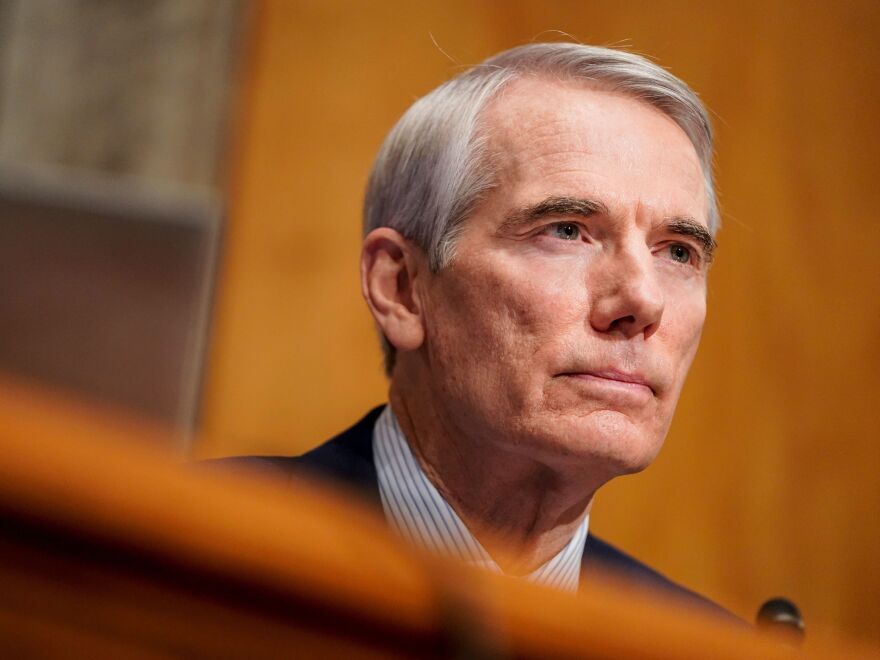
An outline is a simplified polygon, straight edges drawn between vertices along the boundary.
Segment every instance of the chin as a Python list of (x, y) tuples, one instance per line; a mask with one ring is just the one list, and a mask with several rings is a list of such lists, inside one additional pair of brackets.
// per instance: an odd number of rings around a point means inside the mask
[(653, 462), (662, 446), (665, 433), (643, 423), (638, 423), (626, 415), (617, 411), (602, 410), (583, 415), (569, 417), (556, 415), (545, 425), (538, 441), (546, 462), (588, 471), (594, 474), (602, 474), (605, 480), (642, 471)]

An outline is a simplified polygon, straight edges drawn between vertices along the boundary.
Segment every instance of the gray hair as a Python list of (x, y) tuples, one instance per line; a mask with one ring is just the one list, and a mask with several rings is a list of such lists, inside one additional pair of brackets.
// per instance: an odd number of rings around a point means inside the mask
[[(674, 120), (693, 143), (703, 171), (708, 201), (708, 229), (714, 234), (720, 223), (713, 180), (712, 161), (712, 129), (706, 109), (687, 84), (644, 57), (624, 51), (573, 43), (534, 43), (507, 50), (454, 77), (415, 102), (392, 129), (380, 149), (368, 181), (363, 214), (364, 235), (379, 227), (391, 227), (426, 251), (430, 270), (437, 272), (453, 260), (456, 240), (466, 219), (495, 183), (492, 155), (488, 153), (486, 137), (479, 124), (482, 111), (512, 80), (529, 75), (590, 82), (610, 91), (621, 92), (652, 105)], [(391, 373), (395, 359), (395, 349), (382, 337), (386, 373)]]

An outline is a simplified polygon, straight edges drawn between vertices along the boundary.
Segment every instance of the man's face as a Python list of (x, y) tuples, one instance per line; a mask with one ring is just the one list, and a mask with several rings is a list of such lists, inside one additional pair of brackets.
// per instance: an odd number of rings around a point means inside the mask
[(435, 406), (454, 431), (472, 442), (490, 443), (553, 466), (589, 466), (604, 479), (645, 468), (660, 449), (700, 336), (706, 310), (707, 240), (707, 196), (698, 157), (687, 136), (672, 120), (654, 108), (629, 97), (575, 84), (526, 78), (515, 82), (487, 107), (483, 120), (491, 151), (498, 157), (498, 184), (465, 223), (452, 264), (428, 278), (422, 293), (426, 334), (423, 352)]

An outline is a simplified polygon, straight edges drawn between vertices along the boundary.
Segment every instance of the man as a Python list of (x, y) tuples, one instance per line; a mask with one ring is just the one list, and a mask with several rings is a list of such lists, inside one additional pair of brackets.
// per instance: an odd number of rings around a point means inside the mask
[(244, 458), (288, 471), (310, 470), (356, 486), (381, 505), (391, 526), (415, 543), (480, 565), (573, 591), (594, 567), (608, 566), (652, 586), (683, 594), (689, 593), (588, 533), (589, 508), (596, 491), (613, 477), (643, 470), (659, 452), (700, 337), (706, 309), (706, 281), (718, 222), (711, 172), (711, 131), (704, 107), (685, 84), (640, 56), (602, 48), (560, 43), (526, 45), (500, 54), (449, 81), (415, 103), (393, 129), (379, 152), (366, 192), (361, 288), (381, 334), (390, 384), (390, 405), (370, 413), (361, 423), (301, 458)]

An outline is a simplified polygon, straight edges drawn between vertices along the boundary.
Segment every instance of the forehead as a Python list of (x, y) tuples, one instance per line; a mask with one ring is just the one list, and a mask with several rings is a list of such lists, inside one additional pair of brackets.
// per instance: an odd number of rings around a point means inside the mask
[(688, 215), (707, 224), (707, 201), (704, 177), (696, 151), (686, 134), (671, 118), (652, 106), (629, 95), (601, 89), (580, 81), (566, 82), (527, 77), (512, 82), (488, 105), (481, 118), (481, 129), (487, 134), (489, 147), (498, 168), (499, 187), (512, 202), (529, 203), (531, 197), (563, 194), (598, 198), (610, 208), (618, 207), (622, 212), (634, 205), (663, 214)]

